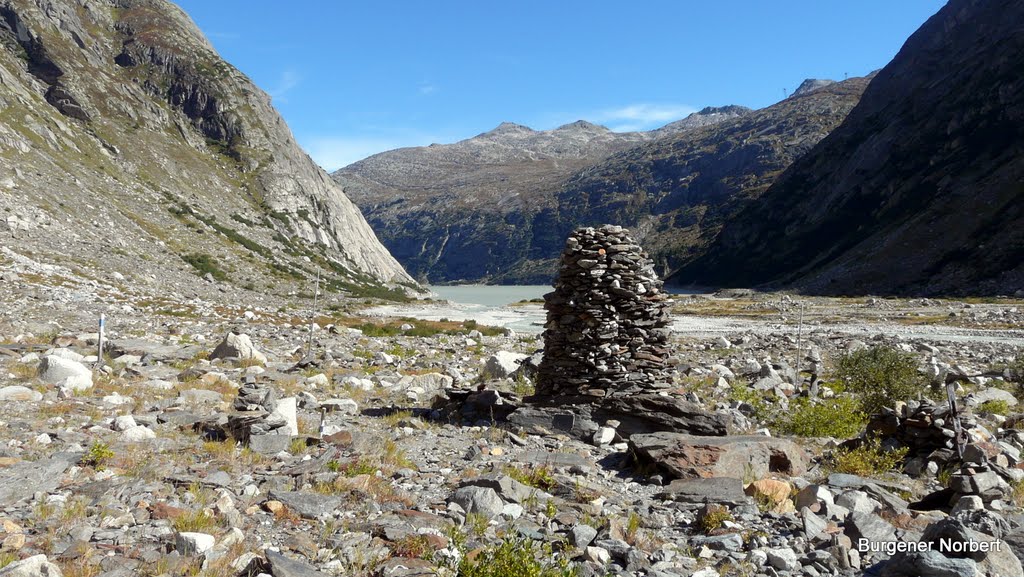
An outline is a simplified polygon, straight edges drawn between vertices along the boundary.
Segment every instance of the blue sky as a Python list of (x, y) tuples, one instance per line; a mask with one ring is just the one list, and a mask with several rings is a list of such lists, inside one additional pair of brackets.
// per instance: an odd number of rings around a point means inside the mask
[(655, 0), (631, 2), (596, 0), (457, 1), (453, 0), (361, 1), (177, 0), (224, 57), (270, 94), (300, 143), (328, 171), (391, 148), (452, 142), (484, 132), (506, 120), (545, 130), (583, 118), (619, 130), (650, 130), (708, 105), (740, 104), (758, 109), (778, 101), (805, 79), (864, 75), (885, 65), (899, 50), (906, 38), (945, 3), (937, 0), (704, 0)]

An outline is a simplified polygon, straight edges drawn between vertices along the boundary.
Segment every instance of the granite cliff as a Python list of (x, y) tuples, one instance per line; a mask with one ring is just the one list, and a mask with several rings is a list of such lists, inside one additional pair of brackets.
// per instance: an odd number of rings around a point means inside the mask
[(218, 55), (187, 16), (172, 3), (161, 0), (72, 1), (12, 0), (0, 4), (0, 224), (9, 250), (93, 272), (116, 272), (133, 280), (184, 288), (194, 272), (229, 285), (268, 290), (307, 280), (320, 268), (333, 289), (355, 293), (373, 292), (413, 281), (380, 243), (357, 209), (323, 171), (300, 148), (265, 93)]

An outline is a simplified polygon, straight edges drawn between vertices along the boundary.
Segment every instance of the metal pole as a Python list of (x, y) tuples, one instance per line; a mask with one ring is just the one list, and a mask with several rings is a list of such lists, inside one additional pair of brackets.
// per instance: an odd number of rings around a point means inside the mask
[(97, 366), (103, 367), (104, 363), (103, 357), (104, 349), (105, 325), (105, 314), (101, 312), (99, 319), (99, 326), (97, 346)]
[(800, 306), (798, 326), (798, 333), (796, 345), (796, 377), (799, 383), (797, 383), (798, 387), (802, 384), (801, 370), (802, 362), (801, 344), (802, 342), (802, 329), (804, 309), (804, 305), (802, 302)]
[(946, 384), (947, 397), (955, 435), (955, 443), (958, 456), (962, 462), (964, 446), (966, 443), (966, 435), (961, 426), (959, 411), (956, 402), (955, 388), (958, 381), (954, 380), (948, 380)]

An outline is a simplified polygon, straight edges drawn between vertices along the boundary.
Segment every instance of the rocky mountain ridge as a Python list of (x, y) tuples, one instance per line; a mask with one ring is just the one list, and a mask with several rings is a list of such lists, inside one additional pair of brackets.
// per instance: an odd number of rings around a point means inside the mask
[(736, 212), (755, 201), (789, 164), (811, 149), (847, 116), (868, 84), (871, 78), (853, 78), (792, 96), (776, 104), (721, 123), (671, 135), (629, 149), (572, 176), (557, 193), (560, 227), (576, 221), (588, 225), (606, 222), (620, 223), (633, 229), (642, 245), (652, 254), (661, 274), (668, 276), (681, 265), (698, 256)]
[(554, 274), (556, 258), (566, 235), (577, 226), (615, 222), (634, 229), (664, 273), (693, 258), (714, 237), (722, 220), (762, 191), (795, 158), (808, 150), (841, 121), (856, 102), (867, 81), (856, 78), (830, 86), (824, 84), (757, 112), (740, 106), (709, 107), (652, 132), (617, 134), (583, 121), (544, 133), (509, 124), (460, 143), (386, 152), (344, 168), (333, 175), (363, 211), (387, 247), (418, 278), (436, 282), (548, 283)]
[[(658, 130), (646, 133), (618, 133), (582, 120), (545, 132), (506, 122), (490, 131), (453, 144), (400, 149), (378, 154), (334, 172), (333, 178), (363, 211), (387, 247), (417, 279), (436, 281), (473, 280), (509, 280), (510, 252), (531, 251), (529, 243), (523, 244), (523, 235), (530, 235), (529, 223), (539, 211), (556, 206), (552, 191), (571, 174), (632, 145), (674, 133), (727, 120), (748, 112), (744, 107), (708, 108)], [(550, 257), (553, 245), (544, 244), (544, 257)], [(564, 238), (550, 241), (561, 243)]]
[(357, 209), (299, 147), (266, 94), (219, 56), (181, 9), (163, 0), (55, 3), (20, 0), (0, 4), (0, 224), (9, 249), (100, 274), (118, 273), (131, 281), (204, 289), (191, 273), (233, 286), (286, 291), (295, 283), (307, 283), (320, 268), (332, 289), (355, 293), (388, 289), (384, 287), (413, 281), (382, 246)]
[(760, 199), (728, 223), (707, 255), (682, 270), (675, 279), (685, 283), (744, 286), (765, 283), (795, 285), (811, 292), (854, 294), (1011, 294), (1024, 286), (1024, 86), (1018, 71), (1024, 61), (1024, 5), (1010, 1), (952, 0), (910, 37), (892, 62), (879, 72), (858, 105), (838, 129), (794, 165)]

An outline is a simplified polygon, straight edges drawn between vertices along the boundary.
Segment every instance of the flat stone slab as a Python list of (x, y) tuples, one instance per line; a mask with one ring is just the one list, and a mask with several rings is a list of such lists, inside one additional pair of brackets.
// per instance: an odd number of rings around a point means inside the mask
[(291, 444), (293, 438), (289, 435), (273, 434), (266, 434), (264, 435), (251, 435), (248, 440), (248, 447), (253, 451), (262, 455), (275, 455), (283, 451), (287, 451)]
[(270, 566), (270, 570), (272, 577), (327, 577), (327, 575), (317, 570), (310, 564), (304, 561), (290, 558), (280, 553), (268, 550), (266, 553), (267, 561)]
[(744, 493), (742, 481), (737, 478), (700, 478), (698, 479), (678, 479), (670, 483), (657, 497), (663, 500), (669, 500), (682, 503), (699, 504), (711, 503), (737, 506), (750, 502), (749, 497)]
[(314, 493), (291, 491), (272, 491), (268, 494), (270, 499), (279, 501), (289, 509), (297, 513), (304, 518), (317, 519), (323, 514), (332, 512), (342, 504), (343, 499), (337, 496)]
[(785, 439), (757, 436), (708, 437), (665, 432), (631, 436), (629, 443), (632, 449), (641, 459), (655, 464), (675, 478), (698, 478), (722, 477), (745, 478), (751, 477), (764, 478), (770, 473), (798, 476), (805, 473), (807, 458), (804, 450), (793, 442)]
[(664, 396), (657, 394), (632, 394), (612, 397), (604, 400), (594, 414), (598, 421), (605, 422), (608, 418), (620, 421), (617, 432), (624, 437), (660, 431), (668, 431), (681, 434), (716, 436), (728, 435), (731, 431), (732, 417), (726, 414), (713, 411), (677, 396)]
[(492, 488), (505, 502), (521, 503), (536, 498), (543, 502), (553, 498), (550, 494), (540, 489), (526, 485), (506, 475), (498, 473), (493, 473), (464, 480), (459, 486), (475, 486)]
[(58, 488), (65, 472), (80, 460), (82, 453), (60, 452), (47, 459), (29, 462), (22, 462), (0, 470), (0, 507), (6, 507), (26, 498), (32, 497), (36, 491), (50, 492)]
[(907, 484), (889, 481), (882, 479), (872, 479), (850, 474), (840, 473), (833, 473), (828, 476), (827, 481), (827, 485), (835, 488), (846, 489), (861, 489), (864, 487), (872, 485), (898, 491), (907, 492), (911, 492), (911, 488)]
[(189, 360), (204, 349), (198, 345), (184, 345), (162, 344), (142, 339), (125, 339), (112, 342), (109, 349), (116, 356), (128, 354), (142, 357), (148, 355), (160, 360)]
[(556, 433), (565, 433), (578, 438), (584, 438), (598, 429), (598, 424), (591, 419), (589, 413), (589, 407), (573, 407), (571, 411), (561, 407), (539, 407), (523, 406), (509, 414), (508, 421), (520, 427), (528, 433), (542, 435)]
[(590, 469), (596, 466), (592, 460), (579, 454), (562, 452), (551, 452), (540, 450), (531, 450), (522, 453), (514, 458), (519, 462), (539, 466), (578, 467)]

